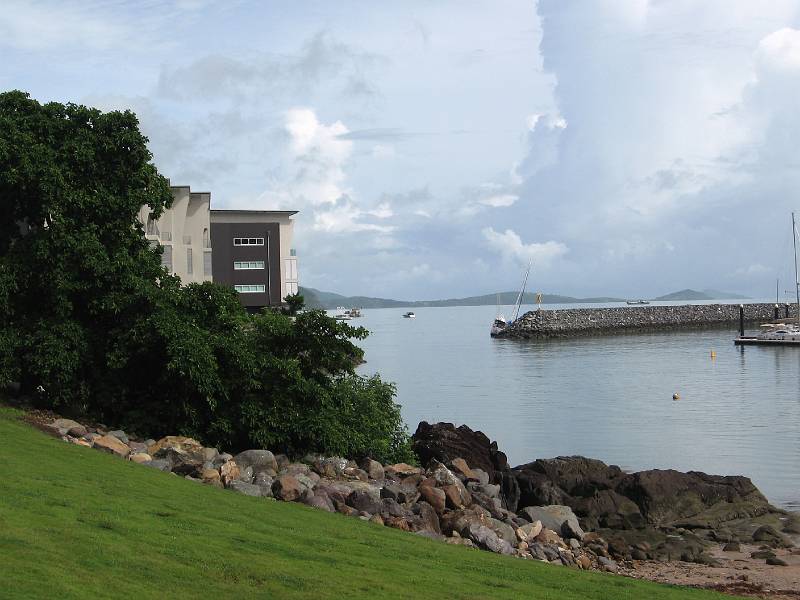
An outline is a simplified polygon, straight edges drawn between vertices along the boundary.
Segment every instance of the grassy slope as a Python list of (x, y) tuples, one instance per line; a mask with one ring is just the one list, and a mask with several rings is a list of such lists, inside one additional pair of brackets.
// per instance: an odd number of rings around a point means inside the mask
[(14, 411), (0, 407), (0, 596), (4, 598), (56, 597), (61, 598), (112, 597), (148, 598), (249, 597), (280, 598), (478, 598), (625, 599), (724, 598), (709, 592), (666, 587), (607, 575), (587, 573), (445, 545), (402, 532), (292, 504), (271, 502), (204, 486), (50, 438), (18, 421)]

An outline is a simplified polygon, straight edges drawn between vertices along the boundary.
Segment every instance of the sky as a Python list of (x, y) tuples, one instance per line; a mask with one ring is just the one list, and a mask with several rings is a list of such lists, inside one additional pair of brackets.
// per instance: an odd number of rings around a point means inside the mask
[(21, 89), (40, 101), (72, 102), (137, 113), (159, 171), (174, 184), (211, 192), (212, 208), (296, 209), (295, 242), (302, 286), (343, 293), (407, 299), (452, 298), (518, 288), (526, 264), (533, 260), (532, 290), (581, 296), (651, 297), (684, 288), (714, 288), (763, 298), (793, 290), (791, 210), (800, 210), (800, 0), (581, 0), (451, 0), (387, 2), (153, 0), (73, 2), (4, 0), (0, 18), (0, 90)]

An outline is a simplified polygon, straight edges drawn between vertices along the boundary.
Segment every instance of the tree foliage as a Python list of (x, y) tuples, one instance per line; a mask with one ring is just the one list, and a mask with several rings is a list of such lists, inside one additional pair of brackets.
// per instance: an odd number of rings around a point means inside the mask
[(183, 285), (160, 266), (160, 248), (149, 245), (137, 216), (144, 205), (157, 217), (173, 201), (167, 180), (157, 172), (133, 112), (105, 112), (73, 104), (39, 103), (20, 92), (0, 93), (0, 270), (0, 383), (19, 381), (24, 394), (43, 388), (36, 397), (47, 408), (88, 416), (150, 435), (184, 433), (231, 449), (257, 445), (295, 453), (318, 451), (389, 459), (407, 457), (407, 435), (394, 400), (394, 388), (376, 377), (365, 379), (354, 372), (363, 352), (351, 341), (365, 338), (367, 331), (336, 322), (320, 311), (301, 312), (303, 296), (289, 297), (287, 314), (270, 312), (249, 316), (233, 290), (211, 283)]

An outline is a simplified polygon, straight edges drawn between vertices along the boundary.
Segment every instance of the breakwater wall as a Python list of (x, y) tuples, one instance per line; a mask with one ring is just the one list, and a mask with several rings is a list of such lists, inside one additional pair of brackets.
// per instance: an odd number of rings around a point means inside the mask
[[(740, 311), (738, 304), (708, 304), (704, 305), (628, 306), (609, 308), (593, 308), (536, 310), (528, 312), (502, 333), (500, 337), (513, 338), (542, 338), (581, 335), (599, 335), (621, 333), (659, 331), (716, 326), (728, 326), (738, 328)], [(772, 321), (775, 316), (775, 304), (768, 303), (744, 304), (745, 323), (752, 324)], [(788, 305), (788, 316), (797, 318), (797, 305)], [(787, 305), (779, 304), (779, 318), (786, 318)]]

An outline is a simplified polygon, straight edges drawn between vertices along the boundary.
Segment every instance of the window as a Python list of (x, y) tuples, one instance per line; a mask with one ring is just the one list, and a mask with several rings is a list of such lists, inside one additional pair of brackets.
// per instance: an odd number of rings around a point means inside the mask
[(234, 238), (234, 246), (264, 246), (264, 238)]
[(204, 276), (208, 277), (212, 277), (212, 252), (204, 252), (203, 259)]
[(146, 228), (146, 235), (154, 235), (159, 236), (159, 231), (156, 222), (150, 214), (148, 217)]
[(295, 282), (287, 282), (286, 286), (287, 294), (288, 295), (297, 294), (298, 292), (298, 284), (295, 280)]
[(206, 248), (211, 248), (210, 240), (209, 236), (209, 232), (208, 228), (204, 228), (203, 233), (203, 247)]
[(161, 265), (167, 269), (171, 273), (173, 272), (172, 253), (172, 246), (163, 246), (163, 253), (161, 257)]
[(265, 261), (234, 261), (234, 270), (242, 270), (265, 269)]
[(170, 241), (172, 240), (172, 236), (170, 231), (162, 231), (161, 234), (161, 241)]
[(297, 260), (295, 259), (285, 259), (285, 271), (284, 276), (286, 281), (298, 281)]
[(191, 275), (192, 273), (193, 275), (193, 255), (192, 248), (188, 248), (186, 249), (187, 255), (187, 274)]
[(265, 285), (235, 285), (234, 288), (237, 292), (242, 293), (265, 293)]

